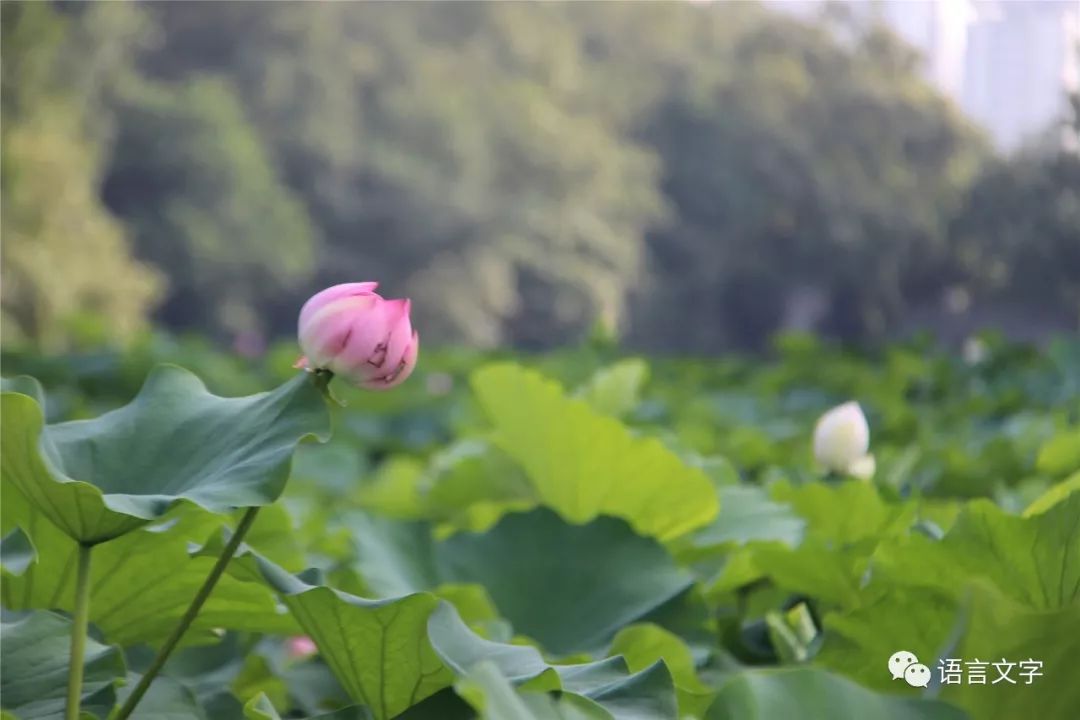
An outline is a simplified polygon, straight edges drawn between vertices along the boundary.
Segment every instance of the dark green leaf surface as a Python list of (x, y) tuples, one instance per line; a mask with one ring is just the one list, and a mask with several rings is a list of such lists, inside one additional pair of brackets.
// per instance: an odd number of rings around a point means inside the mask
[[(871, 687), (915, 692), (891, 683), (880, 661), (900, 649), (910, 650), (937, 673), (938, 660), (947, 657), (971, 661), (1042, 661), (1042, 675), (1026, 685), (1000, 684), (943, 686), (943, 697), (970, 711), (973, 717), (1002, 720), (1030, 712), (1042, 717), (1068, 717), (1068, 709), (1080, 705), (1080, 690), (1072, 679), (1072, 661), (1080, 647), (1080, 497), (1073, 494), (1041, 514), (1026, 518), (1012, 516), (985, 502), (970, 503), (947, 535), (938, 542), (917, 534), (878, 550), (875, 566), (879, 575), (864, 591), (865, 600), (859, 608), (826, 616), (827, 640), (819, 661)], [(992, 667), (988, 670), (990, 679), (997, 677)]]
[(692, 579), (687, 572), (676, 567), (668, 553), (655, 540), (638, 536), (624, 520), (600, 516), (586, 525), (570, 525), (551, 510), (539, 509), (526, 513), (505, 515), (495, 527), (483, 534), (459, 533), (436, 545), (436, 564), (443, 580), (484, 585), (501, 614), (512, 622), (516, 631), (537, 639), (545, 648), (557, 654), (600, 648), (622, 627), (637, 620), (690, 586)]
[(493, 663), (483, 662), (474, 667), (472, 671), (455, 686), (458, 693), (468, 699), (483, 720), (614, 720), (614, 716), (605, 709), (583, 697), (571, 693), (563, 694), (558, 698), (542, 693), (517, 691)]
[[(433, 647), (445, 664), (460, 678), (469, 679), (481, 668), (492, 668), (508, 683), (528, 691), (545, 691), (560, 690), (590, 699), (609, 712), (614, 718), (645, 719), (677, 718), (676, 699), (671, 675), (664, 663), (653, 660), (634, 674), (622, 657), (613, 657), (593, 662), (574, 664), (549, 664), (535, 647), (493, 642), (480, 637), (467, 628), (453, 608), (444, 602), (433, 612), (428, 624), (429, 636)], [(491, 673), (487, 670), (480, 670), (486, 675)]]
[(198, 377), (176, 366), (160, 366), (149, 376), (138, 396), (130, 404), (94, 419), (44, 426), (41, 408), (33, 397), (18, 393), (3, 394), (3, 479), (15, 486), (62, 531), (80, 542), (97, 543), (114, 538), (164, 514), (179, 501), (187, 501), (216, 512), (271, 503), (279, 496), (288, 477), (291, 454), (299, 441), (309, 435), (325, 440), (329, 433), (329, 415), (323, 398), (309, 377), (302, 373), (271, 392), (240, 398), (222, 398), (209, 393)]
[[(4, 622), (0, 628), (3, 640), (0, 644), (0, 705), (22, 720), (59, 720), (64, 714), (68, 676), (68, 660), (71, 638), (71, 623), (67, 618), (49, 612), (38, 612), (13, 622)], [(83, 711), (103, 719), (113, 705), (114, 687), (125, 675), (123, 656), (117, 648), (103, 645), (88, 637), (84, 654)]]
[[(131, 720), (218, 720), (207, 714), (191, 690), (172, 678), (160, 675), (155, 680), (131, 716)], [(126, 699), (128, 694), (140, 680), (140, 675), (131, 673), (118, 694), (117, 703), (122, 704)]]
[[(967, 716), (961, 711), (944, 703), (891, 697), (876, 694), (842, 677), (814, 668), (758, 670), (739, 673), (725, 683), (707, 714), (707, 720), (777, 720), (788, 718), (803, 720), (964, 720)], [(887, 656), (880, 665), (884, 670)]]

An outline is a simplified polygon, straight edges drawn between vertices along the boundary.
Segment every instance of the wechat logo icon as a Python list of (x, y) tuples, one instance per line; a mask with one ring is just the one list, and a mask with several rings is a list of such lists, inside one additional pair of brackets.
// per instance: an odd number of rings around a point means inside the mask
[(902, 650), (894, 653), (888, 660), (888, 669), (893, 680), (903, 679), (913, 687), (925, 687), (929, 684), (931, 677), (930, 670), (926, 665), (920, 664), (915, 654), (910, 651)]

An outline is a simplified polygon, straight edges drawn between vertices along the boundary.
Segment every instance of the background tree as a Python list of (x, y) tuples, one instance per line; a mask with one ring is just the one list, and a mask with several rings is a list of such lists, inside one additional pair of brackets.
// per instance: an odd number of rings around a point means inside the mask
[(895, 325), (922, 286), (933, 282), (948, 256), (946, 222), (987, 151), (975, 131), (918, 77), (916, 57), (880, 28), (850, 24), (809, 26), (793, 20), (757, 17), (720, 52), (720, 68), (705, 73), (660, 100), (642, 131), (664, 160), (664, 192), (676, 209), (677, 221), (649, 237), (657, 278), (680, 278), (680, 282), (660, 282), (661, 302), (651, 292), (645, 296), (639, 336), (649, 344), (678, 342), (672, 312), (698, 314), (693, 349), (712, 350), (733, 343), (758, 344), (783, 324), (787, 302), (802, 287), (818, 288), (825, 297), (825, 327), (847, 338), (872, 337)]
[(282, 182), (258, 135), (245, 118), (243, 109), (225, 79), (198, 76), (180, 83), (138, 83), (128, 87), (117, 102), (118, 126), (110, 169), (104, 185), (104, 198), (112, 210), (125, 219), (135, 234), (139, 255), (170, 271), (172, 290), (160, 316), (172, 326), (263, 330), (260, 303), (309, 279), (314, 265), (314, 231), (303, 205)]
[(995, 162), (970, 190), (963, 212), (954, 220), (955, 253), (961, 276), (967, 280), (978, 298), (1019, 305), (1041, 322), (1059, 318), (1080, 330), (1080, 161), (1080, 156), (1073, 152), (1059, 150), (1054, 152), (1025, 154), (1008, 161)]
[[(731, 347), (759, 347), (777, 329), (796, 325), (857, 342), (904, 331), (905, 319), (952, 284), (970, 287), (976, 300), (1058, 308), (1075, 306), (1072, 160), (1054, 152), (994, 160), (982, 135), (922, 79), (918, 56), (885, 29), (840, 11), (801, 21), (751, 3), (271, 3), (13, 4), (4, 5), (4, 309), (7, 328), (61, 345), (70, 332), (61, 318), (77, 309), (108, 310), (115, 335), (123, 335), (147, 316), (158, 290), (150, 264), (169, 277), (156, 317), (167, 326), (222, 334), (253, 329), (273, 334), (291, 331), (297, 304), (319, 285), (378, 277), (391, 294), (415, 297), (418, 323), (427, 342), (537, 347), (573, 343), (599, 318), (640, 348), (711, 352)], [(56, 230), (83, 221), (94, 237)]]
[[(101, 98), (103, 79), (109, 75), (121, 55), (131, 17), (116, 7), (94, 8), (83, 23), (71, 23), (46, 4), (5, 4), (2, 9), (3, 45), (2, 221), (3, 323), (5, 340), (30, 340), (53, 352), (69, 348), (74, 341), (126, 340), (142, 326), (163, 285), (161, 274), (131, 257), (124, 227), (103, 207), (99, 192), (102, 159), (95, 140), (105, 129), (92, 111)], [(77, 64), (70, 61), (73, 53), (82, 58)]]

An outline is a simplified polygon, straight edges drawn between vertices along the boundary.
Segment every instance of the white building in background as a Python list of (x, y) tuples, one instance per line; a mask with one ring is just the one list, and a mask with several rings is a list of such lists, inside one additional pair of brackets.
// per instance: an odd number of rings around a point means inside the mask
[[(1080, 90), (1080, 0), (849, 0), (863, 12), (876, 13), (899, 35), (921, 51), (926, 59), (926, 75), (970, 116), (987, 129), (1001, 150), (1010, 151), (1049, 129), (1067, 115), (1067, 93)], [(823, 0), (765, 0), (768, 5), (805, 16), (814, 13), (824, 4)]]

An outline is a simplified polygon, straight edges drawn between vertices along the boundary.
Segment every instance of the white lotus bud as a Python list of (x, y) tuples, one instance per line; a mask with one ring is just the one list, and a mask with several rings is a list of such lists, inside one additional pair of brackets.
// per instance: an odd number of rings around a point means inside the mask
[(869, 427), (865, 416), (858, 403), (853, 401), (836, 407), (828, 411), (818, 420), (814, 430), (813, 445), (814, 454), (817, 461), (826, 468), (836, 472), (863, 475), (868, 468), (873, 473), (873, 458), (868, 455), (869, 445)]

